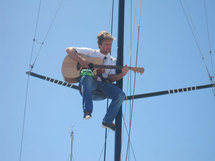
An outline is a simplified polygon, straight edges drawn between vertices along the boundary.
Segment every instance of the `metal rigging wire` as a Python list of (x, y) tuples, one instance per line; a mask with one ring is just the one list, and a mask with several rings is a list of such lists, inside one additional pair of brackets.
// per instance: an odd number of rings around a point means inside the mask
[(39, 19), (41, 7), (41, 0), (40, 0), (39, 5), (38, 11), (37, 15), (35, 28), (33, 40), (31, 52), (30, 56), (29, 65), (31, 71), (33, 68), (33, 66), (31, 65), (34, 49), (34, 48), (36, 40), (37, 31)]
[[(110, 20), (110, 28), (109, 26), (110, 30), (111, 36), (113, 32), (113, 26), (114, 12), (114, 0), (112, 0), (112, 6), (111, 4), (112, 8), (110, 8), (110, 14), (111, 12), (110, 17), (111, 17)], [(104, 161), (106, 161), (106, 157), (107, 145), (107, 136), (108, 138), (107, 128), (105, 128), (105, 135), (104, 150)], [(106, 110), (107, 112), (109, 104), (109, 99), (107, 99)]]
[[(22, 125), (21, 140), (20, 145), (19, 160), (20, 161), (22, 160), (23, 146), (24, 139), (25, 125), (26, 120), (27, 104), (28, 97), (29, 81), (29, 76), (31, 75), (28, 75), (27, 78), (26, 87), (25, 98), (24, 105), (24, 109), (23, 116)], [(39, 2), (39, 7), (37, 13), (38, 13), (37, 15), (35, 28), (33, 42), (31, 50), (29, 64), (30, 70), (34, 69), (33, 68), (30, 64), (31, 64), (33, 52), (34, 51), (35, 39), (37, 32), (39, 18), (41, 6), (41, 0)]]
[[(55, 14), (54, 18), (53, 18), (51, 23), (42, 43), (41, 44), (39, 51), (32, 65), (32, 62), (31, 64), (34, 51), (35, 43), (39, 41), (36, 40), (37, 31), (38, 27), (39, 19), (41, 8), (42, 0), (40, 0), (39, 3), (39, 5), (37, 13), (36, 23), (34, 33), (33, 42), (30, 55), (29, 65), (30, 69), (29, 69), (31, 72), (42, 48), (42, 46), (44, 43), (52, 26), (53, 26), (54, 21), (56, 18), (60, 8), (63, 1), (64, 0), (61, 0), (61, 2)], [(20, 149), (19, 156), (19, 161), (22, 161), (23, 147), (24, 138), (25, 126), (26, 121), (27, 105), (28, 96), (29, 82), (29, 77), (30, 75), (27, 76), (26, 89), (25, 95), (24, 108), (23, 117), (21, 135)]]
[[(213, 77), (210, 78), (214, 84), (214, 80), (213, 79), (215, 75), (214, 71), (214, 67), (213, 63), (214, 61), (213, 60), (214, 56), (212, 52), (211, 44), (210, 35), (209, 26), (207, 12), (207, 8), (206, 1), (204, 0), (204, 5), (205, 17), (207, 30), (208, 42), (209, 51), (211, 62), (212, 73)], [(215, 88), (214, 91), (212, 87), (213, 93), (215, 93)]]
[[(61, 0), (55, 13), (53, 18), (52, 19), (51, 23), (50, 24), (46, 33), (42, 42), (40, 42), (40, 47), (38, 52), (32, 64), (31, 65), (32, 70), (41, 52), (43, 46), (48, 36), (49, 32), (50, 32), (53, 25), (59, 12), (63, 2), (63, 0)], [(36, 41), (35, 36), (33, 40), (35, 43)]]
[[(196, 44), (199, 50), (200, 55), (203, 62), (209, 78), (210, 82), (213, 83), (214, 81), (213, 82), (213, 77), (210, 73), (208, 67), (206, 63), (205, 58), (203, 54), (202, 50), (200, 46), (200, 44), (196, 30), (193, 22), (192, 17), (190, 13), (187, 5), (185, 0), (184, 0), (185, 8), (182, 2), (182, 0), (179, 0), (181, 6), (185, 15), (186, 19), (191, 31), (194, 38)], [(215, 89), (214, 91), (212, 87), (212, 91), (215, 99)], [(186, 6), (186, 11), (185, 9)], [(206, 21), (207, 23), (207, 20)], [(209, 31), (208, 32), (209, 34)]]

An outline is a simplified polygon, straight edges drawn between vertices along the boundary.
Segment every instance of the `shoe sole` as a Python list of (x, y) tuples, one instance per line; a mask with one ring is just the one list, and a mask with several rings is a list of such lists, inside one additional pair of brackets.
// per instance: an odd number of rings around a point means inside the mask
[(113, 131), (115, 131), (115, 130), (109, 127), (102, 124), (102, 125), (103, 128), (107, 128)]
[(92, 118), (92, 116), (88, 116), (83, 118), (84, 120), (88, 120)]

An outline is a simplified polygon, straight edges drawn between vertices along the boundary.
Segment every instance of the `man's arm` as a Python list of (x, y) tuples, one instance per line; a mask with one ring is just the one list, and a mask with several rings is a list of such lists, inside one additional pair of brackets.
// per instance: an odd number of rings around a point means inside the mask
[(68, 55), (71, 59), (75, 60), (80, 63), (83, 68), (89, 68), (88, 64), (89, 64), (86, 59), (85, 59), (78, 55), (76, 49), (72, 47), (68, 47), (70, 48), (66, 48), (66, 51)]
[(127, 73), (129, 69), (128, 69), (127, 65), (122, 68), (122, 72), (118, 74), (112, 74), (108, 76), (109, 81), (113, 82), (116, 81), (117, 81), (123, 78)]

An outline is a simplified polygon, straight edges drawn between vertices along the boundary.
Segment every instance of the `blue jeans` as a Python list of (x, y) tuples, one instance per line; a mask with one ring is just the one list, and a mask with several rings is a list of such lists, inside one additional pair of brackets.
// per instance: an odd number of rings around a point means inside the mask
[(125, 94), (121, 89), (116, 86), (112, 84), (99, 81), (93, 79), (93, 77), (89, 76), (83, 76), (80, 81), (79, 86), (81, 87), (81, 91), (83, 99), (83, 110), (84, 112), (87, 111), (91, 113), (93, 112), (93, 100), (101, 100), (102, 98), (97, 96), (93, 94), (92, 93), (93, 90), (97, 90), (101, 91), (104, 95), (111, 99), (112, 99), (112, 101), (103, 120), (103, 122), (111, 124), (118, 113), (119, 110), (122, 103), (125, 98)]

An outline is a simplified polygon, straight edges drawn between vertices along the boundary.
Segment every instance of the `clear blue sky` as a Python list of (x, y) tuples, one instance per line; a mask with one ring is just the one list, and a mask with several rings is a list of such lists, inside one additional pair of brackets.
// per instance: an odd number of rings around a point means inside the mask
[[(135, 100), (133, 114), (131, 134), (131, 142), (136, 157), (130, 149), (129, 160), (148, 161), (215, 161), (215, 101), (211, 88), (195, 91), (182, 93)], [(83, 120), (83, 116), (81, 104), (81, 98), (78, 91), (35, 78), (30, 76), (23, 145), (22, 161), (68, 161), (70, 152), (70, 131), (74, 130), (73, 161), (88, 161), (103, 160), (104, 130), (101, 126), (102, 119), (106, 110), (106, 101), (94, 102), (93, 118), (87, 121)], [(138, 66), (145, 67), (145, 73), (137, 76), (135, 94), (139, 94), (199, 85), (210, 84), (209, 78), (193, 36), (188, 24), (179, 0), (142, 0), (141, 7), (141, 17)], [(1, 75), (0, 94), (0, 161), (19, 161), (27, 78), (25, 73), (28, 69), (32, 46), (39, 3), (39, 0), (25, 0), (21, 1), (9, 0), (0, 0), (1, 21), (0, 30), (0, 47), (1, 51), (0, 58)], [(96, 37), (97, 33), (103, 30), (110, 31), (111, 0), (64, 0), (59, 12), (44, 44), (32, 72), (62, 80), (61, 69), (62, 62), (66, 54), (65, 48), (71, 46), (97, 48)], [(209, 42), (203, 0), (191, 0), (184, 3), (189, 9), (203, 56), (209, 55)], [(39, 20), (36, 35), (36, 40), (42, 42), (61, 0), (42, 0)], [(129, 65), (130, 44), (132, 27), (130, 8), (134, 8), (134, 2), (126, 1), (124, 63)], [(206, 0), (211, 49), (214, 56), (215, 32), (215, 0)], [(134, 66), (137, 42), (137, 26), (140, 6), (138, 1), (134, 29), (134, 38), (132, 42), (132, 64)], [(107, 161), (114, 160), (114, 132), (109, 131), (107, 142)], [(117, 38), (118, 3), (116, 0), (114, 14), (113, 35)], [(122, 160), (125, 160), (128, 134), (124, 131), (122, 143)], [(130, 101), (123, 105), (123, 111), (127, 108), (126, 117), (126, 126), (129, 122)], [(205, 58), (209, 71), (213, 76), (210, 55)], [(116, 57), (117, 53), (117, 40), (113, 43), (112, 55)], [(33, 54), (33, 61), (39, 50), (40, 45), (36, 42)], [(128, 75), (124, 79), (124, 91), (127, 91)]]

